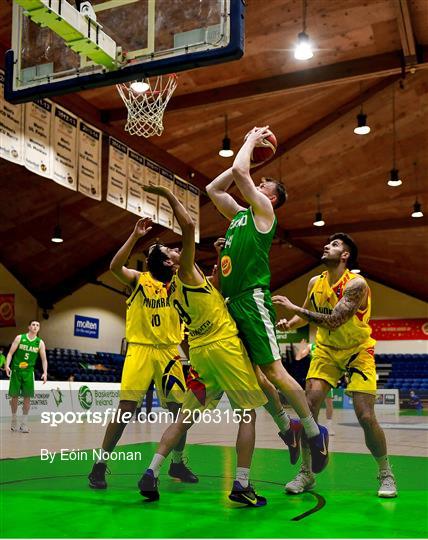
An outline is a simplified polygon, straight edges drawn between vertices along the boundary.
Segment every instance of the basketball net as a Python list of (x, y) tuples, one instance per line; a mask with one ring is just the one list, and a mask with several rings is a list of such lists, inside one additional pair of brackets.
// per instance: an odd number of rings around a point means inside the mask
[(145, 92), (136, 92), (131, 86), (133, 82), (117, 84), (116, 86), (123, 101), (127, 108), (128, 114), (125, 129), (132, 135), (143, 136), (147, 138), (156, 135), (160, 136), (164, 130), (163, 123), (163, 116), (167, 105), (177, 85), (177, 77), (175, 73), (164, 77), (159, 76), (151, 81), (147, 79), (144, 81), (150, 86)]

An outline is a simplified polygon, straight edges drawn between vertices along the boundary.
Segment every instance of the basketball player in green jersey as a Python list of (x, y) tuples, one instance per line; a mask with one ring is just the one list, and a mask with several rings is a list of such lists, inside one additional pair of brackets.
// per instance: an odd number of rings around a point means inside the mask
[[(12, 415), (11, 430), (25, 433), (29, 432), (27, 420), (30, 407), (30, 398), (34, 397), (34, 370), (37, 358), (40, 354), (43, 368), (42, 380), (46, 384), (47, 376), (47, 361), (45, 344), (41, 338), (37, 335), (40, 329), (40, 323), (35, 320), (30, 320), (28, 328), (28, 333), (16, 336), (7, 355), (6, 362), (6, 374), (10, 379), (9, 392)], [(20, 426), (18, 429), (17, 419), (18, 397), (23, 395), (23, 418)]]
[[(277, 223), (274, 210), (286, 202), (285, 188), (280, 182), (264, 178), (257, 188), (250, 175), (250, 158), (255, 145), (263, 145), (263, 139), (270, 133), (267, 126), (262, 128), (255, 127), (247, 135), (244, 142), (235, 159), (233, 166), (221, 174), (207, 186), (207, 193), (219, 211), (231, 222), (226, 234), (224, 246), (220, 254), (219, 277), (221, 293), (228, 299), (228, 308), (238, 327), (243, 341), (255, 368), (259, 381), (269, 400), (268, 410), (272, 415), (280, 430), (279, 435), (289, 447), (291, 464), (296, 464), (300, 451), (300, 438), (303, 426), (311, 450), (312, 460), (318, 471), (323, 470), (328, 461), (328, 432), (325, 427), (317, 425), (311, 414), (304, 391), (283, 367), (275, 332), (276, 314), (271, 300), (269, 254)], [(280, 389), (299, 416), (301, 420), (290, 420), (281, 405), (274, 386)], [(234, 181), (245, 201), (249, 204), (248, 208), (241, 207), (227, 191)]]

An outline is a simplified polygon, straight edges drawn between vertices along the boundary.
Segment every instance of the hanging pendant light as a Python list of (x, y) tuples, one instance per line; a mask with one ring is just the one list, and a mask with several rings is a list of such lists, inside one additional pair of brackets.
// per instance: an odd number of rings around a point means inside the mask
[(231, 148), (231, 141), (229, 137), (228, 136), (228, 120), (227, 113), (224, 117), (225, 121), (225, 135), (222, 142), (222, 147), (218, 152), (220, 156), (226, 158), (234, 156), (234, 152)]

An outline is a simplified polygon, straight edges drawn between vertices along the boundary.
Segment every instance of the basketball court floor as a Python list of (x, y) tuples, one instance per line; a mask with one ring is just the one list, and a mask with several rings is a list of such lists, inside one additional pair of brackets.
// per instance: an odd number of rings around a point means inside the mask
[[(87, 475), (92, 466), (92, 448), (99, 448), (105, 428), (90, 424), (45, 427), (34, 417), (29, 434), (11, 433), (6, 419), (1, 423), (2, 443), (1, 479), (2, 497), (2, 531), (6, 537), (149, 538), (211, 538), (220, 537), (243, 538), (425, 538), (428, 532), (428, 463), (426, 457), (428, 424), (426, 415), (391, 413), (377, 414), (386, 432), (392, 464), (398, 482), (399, 496), (395, 499), (377, 499), (377, 467), (364, 445), (362, 432), (352, 411), (335, 410), (335, 436), (331, 438), (331, 458), (327, 469), (318, 476), (316, 488), (311, 492), (298, 495), (285, 495), (284, 486), (299, 470), (289, 464), (288, 452), (276, 434), (275, 426), (266, 412), (258, 411), (257, 440), (251, 476), (257, 491), (268, 498), (268, 506), (258, 509), (242, 508), (228, 500), (235, 467), (234, 441), (237, 427), (232, 424), (201, 424), (190, 430), (186, 452), (191, 468), (199, 475), (200, 481), (197, 485), (183, 484), (168, 477), (166, 463), (160, 477), (160, 500), (153, 503), (143, 500), (136, 487), (137, 481), (149, 462), (165, 425), (129, 424), (117, 449), (142, 453), (142, 460), (121, 460), (109, 463), (108, 490), (93, 491), (87, 485)], [(45, 447), (52, 452), (65, 448), (79, 450), (88, 460), (61, 461), (58, 453), (52, 463), (40, 459), (40, 449)]]

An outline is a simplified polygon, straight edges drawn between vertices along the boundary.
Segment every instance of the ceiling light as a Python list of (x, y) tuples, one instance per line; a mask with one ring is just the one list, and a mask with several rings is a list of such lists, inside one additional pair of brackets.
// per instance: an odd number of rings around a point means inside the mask
[(321, 210), (320, 205), (320, 194), (318, 193), (316, 194), (317, 202), (317, 210), (315, 216), (315, 218), (313, 224), (315, 226), (320, 227), (325, 225), (325, 221), (323, 219)]
[(234, 152), (231, 148), (231, 141), (229, 137), (228, 136), (228, 119), (227, 115), (224, 116), (225, 124), (225, 135), (222, 142), (222, 147), (218, 152), (220, 156), (226, 158), (234, 156)]
[(59, 224), (55, 225), (53, 234), (52, 235), (51, 241), (55, 243), (62, 243), (63, 241), (61, 229)]
[(361, 270), (358, 268), (354, 269), (351, 269), (351, 273), (357, 274), (361, 273)]
[(360, 135), (364, 135), (370, 133), (370, 128), (367, 124), (367, 115), (361, 112), (357, 115), (357, 127), (354, 128), (354, 133)]
[(294, 58), (298, 60), (307, 60), (313, 57), (313, 53), (312, 46), (309, 40), (309, 36), (304, 32), (298, 33), (298, 43), (295, 48), (294, 53)]
[(413, 211), (411, 215), (411, 217), (416, 218), (420, 218), (424, 216), (423, 212), (422, 211), (422, 206), (417, 199), (416, 200), (413, 206)]
[(392, 109), (393, 117), (392, 121), (393, 137), (392, 145), (393, 161), (393, 166), (390, 172), (390, 176), (387, 182), (388, 186), (395, 187), (402, 185), (402, 181), (399, 176), (399, 172), (396, 166), (396, 131), (395, 108), (395, 84), (393, 84), (392, 91)]
[(130, 84), (130, 88), (135, 92), (141, 94), (147, 91), (150, 87), (150, 86), (146, 81), (145, 79), (141, 79), (143, 80), (138, 80), (133, 82)]
[(402, 181), (399, 176), (399, 172), (396, 168), (392, 168), (390, 172), (390, 176), (388, 182), (387, 181), (388, 186), (395, 187), (402, 185)]

